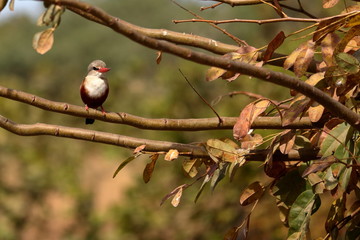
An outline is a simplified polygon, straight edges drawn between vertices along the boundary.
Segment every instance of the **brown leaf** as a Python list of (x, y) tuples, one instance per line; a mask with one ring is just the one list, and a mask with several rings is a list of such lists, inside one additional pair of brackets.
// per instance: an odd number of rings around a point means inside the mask
[(340, 0), (323, 0), (323, 8), (330, 8), (335, 6), (339, 1)]
[(171, 197), (177, 194), (180, 189), (182, 192), (184, 187), (185, 189), (188, 185), (186, 184), (182, 184), (184, 185), (181, 185), (177, 187), (171, 192), (165, 196), (163, 198), (160, 204), (160, 206), (164, 204), (163, 203)]
[(234, 227), (232, 228), (226, 232), (225, 237), (224, 235), (224, 240), (236, 240), (238, 239), (238, 235), (239, 229), (238, 227)]
[(347, 31), (345, 35), (337, 45), (334, 51), (334, 55), (336, 55), (344, 51), (350, 40), (351, 40), (356, 37), (360, 35), (360, 26), (355, 26), (353, 27)]
[(150, 181), (153, 171), (155, 167), (156, 162), (159, 156), (159, 154), (155, 154), (151, 156), (151, 162), (147, 164), (144, 170), (143, 175), (143, 179), (145, 183), (148, 183)]
[(136, 154), (140, 152), (144, 149), (145, 149), (146, 145), (144, 144), (145, 145), (141, 145), (136, 148), (135, 149), (133, 152), (133, 154)]
[(360, 14), (355, 14), (357, 15), (352, 16), (348, 19), (347, 20), (346, 25), (345, 23), (344, 27), (349, 28), (349, 27), (358, 26), (360, 23)]
[(310, 106), (308, 111), (309, 115), (309, 118), (311, 122), (318, 122), (321, 118), (323, 114), (325, 109), (324, 106), (316, 102), (313, 102), (311, 106)]
[(270, 164), (266, 163), (264, 167), (264, 172), (265, 170), (266, 175), (272, 178), (278, 178), (282, 176), (286, 173), (286, 164), (282, 161), (274, 161)]
[(249, 185), (243, 192), (240, 197), (240, 203), (243, 207), (244, 206), (248, 205), (260, 199), (264, 193), (265, 192), (265, 188), (264, 187), (260, 182), (256, 181)]
[(309, 174), (325, 170), (327, 168), (332, 164), (336, 162), (336, 158), (332, 155), (331, 155), (324, 158), (320, 161), (317, 161), (312, 164), (307, 168), (305, 170), (302, 175), (302, 177), (307, 177)]
[(157, 53), (156, 62), (157, 64), (161, 64), (160, 63), (162, 59), (162, 51), (158, 51)]
[(263, 142), (263, 139), (261, 135), (259, 134), (255, 134), (252, 136), (249, 134), (246, 135), (246, 136), (241, 139), (241, 148), (244, 149), (253, 149), (257, 146)]
[(291, 102), (290, 108), (285, 110), (283, 116), (282, 122), (282, 126), (286, 126), (292, 123), (295, 119), (305, 113), (306, 108), (309, 106), (310, 100), (311, 99), (306, 98), (302, 95), (300, 95), (297, 99), (296, 97), (292, 103)]
[(54, 33), (55, 28), (50, 28), (40, 32), (39, 32), (34, 35), (33, 42), (33, 48), (40, 54), (44, 54), (51, 49), (54, 41), (53, 33)]
[(178, 150), (174, 149), (170, 149), (172, 150), (169, 150), (166, 154), (164, 158), (167, 161), (172, 161), (178, 158), (179, 154)]
[(198, 168), (202, 163), (201, 159), (185, 159), (182, 165), (184, 170), (191, 178), (195, 177), (198, 173)]
[(337, 34), (333, 33), (330, 33), (326, 35), (326, 36), (321, 42), (321, 49), (323, 61), (325, 62), (327, 66), (332, 66), (333, 64), (333, 53), (336, 46), (339, 43), (340, 39)]
[(280, 137), (280, 143), (279, 150), (284, 154), (288, 154), (293, 147), (295, 142), (295, 137), (296, 131), (294, 130), (289, 129), (284, 131), (283, 132)]
[(219, 78), (225, 73), (226, 73), (227, 70), (226, 70), (219, 68), (215, 67), (211, 67), (211, 68), (207, 70), (206, 75), (206, 81), (211, 81), (215, 80)]
[(304, 42), (289, 55), (284, 62), (284, 69), (288, 69), (292, 67), (294, 64), (298, 56), (302, 50), (306, 45), (308, 43)]
[(342, 16), (335, 16), (329, 19), (322, 20), (319, 24), (314, 34), (313, 35), (313, 41), (316, 42), (321, 41), (327, 34), (332, 33), (341, 28), (346, 20), (346, 18)]
[(269, 60), (276, 49), (279, 48), (284, 41), (286, 37), (283, 31), (282, 31), (278, 33), (273, 40), (269, 43), (267, 48), (264, 54), (263, 61), (266, 62)]
[(251, 127), (251, 125), (257, 117), (265, 111), (270, 104), (271, 103), (267, 100), (263, 99), (263, 100), (253, 102), (247, 105), (242, 111), (233, 129), (233, 135), (235, 139), (239, 140), (246, 136), (248, 133)]
[(175, 195), (172, 200), (171, 203), (174, 207), (177, 207), (179, 205), (183, 191), (183, 188), (180, 188)]
[(302, 48), (299, 54), (296, 59), (295, 63), (294, 64), (294, 72), (297, 77), (299, 77), (303, 75), (307, 70), (307, 69), (313, 58), (315, 50), (315, 42), (309, 40), (306, 45)]

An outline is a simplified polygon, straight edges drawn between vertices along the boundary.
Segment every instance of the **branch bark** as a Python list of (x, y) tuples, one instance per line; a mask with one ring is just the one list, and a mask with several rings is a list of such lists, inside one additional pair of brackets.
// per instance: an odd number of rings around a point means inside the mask
[[(211, 130), (232, 129), (238, 118), (236, 117), (221, 117), (222, 122), (219, 126), (219, 121), (218, 117), (210, 118), (174, 119), (161, 118), (157, 119), (145, 118), (122, 112), (107, 112), (105, 117), (102, 112), (91, 108), (87, 111), (83, 107), (61, 102), (57, 102), (42, 98), (38, 96), (21, 91), (0, 86), (0, 96), (37, 107), (49, 111), (85, 118), (92, 118), (103, 121), (108, 122), (128, 125), (142, 129), (155, 130), (189, 131)], [(318, 126), (311, 122), (308, 117), (295, 120), (293, 123), (285, 127), (282, 126), (280, 117), (259, 117), (252, 125), (252, 129), (310, 129), (315, 128)]]
[[(360, 116), (332, 98), (322, 91), (304, 82), (299, 79), (286, 74), (259, 67), (243, 62), (236, 61), (206, 54), (188, 49), (163, 40), (159, 40), (145, 35), (133, 28), (129, 28), (125, 21), (110, 15), (101, 9), (80, 1), (62, 0), (43, 0), (47, 2), (61, 5), (66, 7), (70, 7), (70, 10), (75, 9), (79, 9), (76, 13), (92, 21), (97, 19), (110, 28), (134, 41), (147, 47), (169, 53), (193, 62), (205, 65), (218, 67), (258, 78), (290, 89), (294, 89), (319, 103), (336, 116), (343, 119), (359, 131), (360, 129)], [(80, 11), (86, 14), (79, 14)]]
[[(185, 144), (172, 142), (143, 139), (137, 138), (116, 134), (85, 129), (54, 125), (41, 123), (31, 124), (19, 124), (8, 119), (0, 115), (0, 127), (1, 127), (8, 131), (21, 136), (32, 136), (45, 135), (75, 139), (107, 144), (127, 148), (134, 149), (141, 145), (147, 145), (142, 151), (151, 152), (166, 152), (172, 149), (177, 149), (182, 156), (189, 156), (195, 158), (201, 158), (210, 159), (205, 147), (201, 144), (196, 145), (192, 144)], [(296, 150), (291, 150), (289, 154), (285, 155), (281, 154), (279, 151), (274, 154), (274, 161), (307, 161), (319, 159), (318, 152), (311, 149), (302, 151)], [(267, 150), (253, 150), (245, 157), (247, 161), (265, 161), (267, 154)]]

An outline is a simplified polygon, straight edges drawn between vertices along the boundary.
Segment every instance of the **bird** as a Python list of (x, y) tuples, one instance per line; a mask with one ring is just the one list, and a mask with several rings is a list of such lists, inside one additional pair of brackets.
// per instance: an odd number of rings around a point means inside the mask
[[(107, 98), (109, 91), (109, 86), (108, 81), (105, 75), (111, 69), (106, 67), (106, 63), (101, 60), (93, 60), (88, 66), (88, 71), (87, 75), (82, 82), (80, 86), (80, 95), (82, 100), (85, 105), (85, 109), (88, 111), (89, 108), (93, 108), (96, 109), (100, 107), (103, 114), (106, 114), (104, 109), (102, 105)], [(95, 120), (90, 118), (86, 118), (85, 124), (93, 124)]]

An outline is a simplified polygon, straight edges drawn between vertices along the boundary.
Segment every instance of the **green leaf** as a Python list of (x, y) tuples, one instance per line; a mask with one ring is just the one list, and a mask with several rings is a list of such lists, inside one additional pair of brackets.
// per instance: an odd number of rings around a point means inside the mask
[(312, 213), (315, 201), (317, 195), (312, 192), (314, 191), (310, 190), (306, 190), (299, 195), (292, 206), (291, 207), (289, 213), (289, 232), (288, 236), (290, 236), (295, 233), (301, 233), (302, 238), (303, 238), (309, 234), (309, 226), (311, 213)]
[(356, 58), (349, 54), (342, 52), (335, 56), (335, 60), (338, 66), (342, 68), (346, 73), (351, 74), (355, 74), (358, 72), (359, 72), (360, 67), (360, 63), (359, 62)]
[(210, 186), (212, 191), (214, 191), (214, 190), (217, 185), (225, 176), (226, 171), (229, 164), (228, 162), (224, 163), (224, 162), (220, 163), (219, 164), (219, 168), (217, 168), (214, 172), (213, 176), (211, 177), (211, 181)]
[(135, 156), (131, 156), (129, 157), (121, 163), (114, 173), (113, 176), (114, 179), (122, 168), (123, 169), (128, 163), (129, 163), (137, 157)]
[(201, 194), (204, 189), (205, 186), (210, 180), (211, 179), (209, 175), (206, 175), (202, 184), (200, 188), (201, 189), (199, 189), (194, 201), (196, 203)]
[(335, 153), (335, 152), (339, 146), (344, 146), (340, 143), (346, 144), (346, 140), (348, 132), (351, 126), (345, 123), (341, 123), (343, 124), (340, 124), (330, 131), (330, 134), (328, 134), (321, 145), (320, 149), (320, 153), (321, 153), (323, 157), (326, 157)]
[(276, 198), (276, 203), (280, 211), (280, 219), (286, 226), (288, 222), (288, 216), (290, 207), (292, 206), (294, 202), (300, 194), (306, 190), (311, 189), (311, 185), (306, 182), (301, 176), (298, 170), (294, 170), (289, 172), (279, 180), (271, 190), (272, 195)]

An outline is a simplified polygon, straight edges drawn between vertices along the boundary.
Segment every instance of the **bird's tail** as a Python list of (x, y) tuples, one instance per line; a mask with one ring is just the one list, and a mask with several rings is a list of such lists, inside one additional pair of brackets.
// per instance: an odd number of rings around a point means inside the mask
[(96, 119), (86, 118), (85, 121), (86, 124), (93, 124), (95, 120)]

